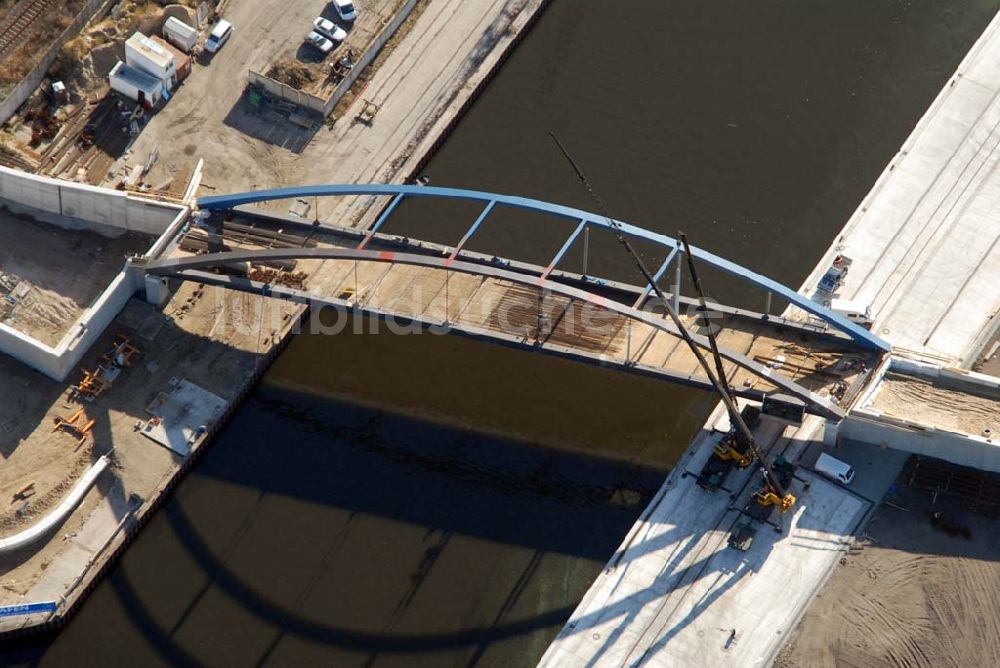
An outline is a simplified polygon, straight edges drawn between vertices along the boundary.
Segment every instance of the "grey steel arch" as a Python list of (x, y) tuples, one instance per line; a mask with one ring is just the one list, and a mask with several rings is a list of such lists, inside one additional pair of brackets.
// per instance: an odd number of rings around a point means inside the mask
[[(577, 227), (549, 265), (544, 275), (548, 275), (574, 242), (588, 226), (616, 231), (660, 245), (668, 250), (667, 257), (655, 274), (657, 279), (663, 276), (676, 256), (679, 246), (674, 238), (579, 209), (528, 198), (470, 190), (438, 187), (376, 184), (351, 185), (313, 185), (260, 190), (234, 194), (202, 197), (197, 202), (200, 208), (208, 210), (224, 210), (258, 202), (304, 197), (365, 195), (393, 197), (359, 246), (362, 250), (404, 198), (414, 197), (469, 200), (483, 202), (485, 207), (455, 248), (452, 261), (458, 256), (464, 245), (498, 206), (532, 211), (578, 222)], [(815, 315), (865, 348), (886, 352), (892, 348), (890, 344), (866, 329), (832, 312), (813, 300), (780, 283), (707, 251), (692, 247), (692, 255), (707, 264), (755, 285), (786, 300), (807, 312)]]
[[(187, 273), (195, 270), (237, 263), (297, 259), (319, 259), (403, 264), (496, 278), (523, 285), (531, 286), (586, 303), (635, 320), (679, 338), (680, 334), (671, 322), (660, 316), (542, 276), (526, 274), (493, 265), (486, 265), (456, 260), (452, 257), (439, 257), (391, 251), (342, 248), (283, 248), (213, 253), (177, 258), (156, 259), (132, 258), (131, 265), (149, 274), (172, 275), (199, 281), (211, 281), (210, 276)], [(719, 352), (724, 358), (773, 384), (812, 407), (812, 411), (829, 418), (840, 420), (845, 414), (830, 399), (819, 395), (742, 354), (720, 347)], [(709, 350), (709, 342), (705, 337), (692, 333), (692, 338), (704, 349)], [(298, 291), (285, 291), (291, 295)], [(227, 281), (216, 281), (218, 285)]]

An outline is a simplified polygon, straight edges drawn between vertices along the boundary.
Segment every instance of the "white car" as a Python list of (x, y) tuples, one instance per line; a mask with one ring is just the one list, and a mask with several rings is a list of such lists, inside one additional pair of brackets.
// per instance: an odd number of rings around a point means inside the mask
[(323, 53), (323, 54), (327, 54), (334, 48), (334, 44), (328, 39), (316, 31), (310, 31), (305, 40), (307, 43)]
[(233, 31), (233, 26), (228, 21), (220, 19), (211, 30), (210, 34), (205, 43), (205, 50), (211, 53), (216, 53), (229, 38)]
[(340, 18), (346, 21), (354, 21), (357, 17), (357, 11), (351, 0), (333, 0), (333, 5)]
[(314, 20), (314, 32), (316, 32), (338, 45), (346, 39), (347, 35), (346, 31), (328, 19), (319, 17)]

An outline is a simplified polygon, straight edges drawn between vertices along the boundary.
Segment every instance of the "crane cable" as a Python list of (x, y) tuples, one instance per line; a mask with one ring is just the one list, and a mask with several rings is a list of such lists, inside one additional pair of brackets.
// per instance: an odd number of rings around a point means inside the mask
[(618, 241), (631, 256), (648, 285), (653, 289), (679, 333), (694, 355), (726, 407), (731, 419), (745, 439), (754, 456), (760, 463), (765, 480), (772, 487), (779, 497), (785, 498), (787, 493), (783, 486), (770, 470), (757, 446), (751, 431), (743, 419), (729, 391), (714, 374), (698, 345), (693, 339), (642, 260), (624, 233), (619, 222), (611, 217), (604, 203), (593, 188), (581, 169), (554, 132), (550, 131), (550, 135), (562, 153), (597, 206), (600, 214), (605, 218), (608, 225), (615, 233)]

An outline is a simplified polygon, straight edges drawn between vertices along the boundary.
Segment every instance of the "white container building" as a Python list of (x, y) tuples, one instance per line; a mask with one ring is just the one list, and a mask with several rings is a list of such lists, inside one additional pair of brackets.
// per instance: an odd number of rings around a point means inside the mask
[(129, 98), (139, 102), (149, 109), (155, 107), (163, 97), (164, 89), (163, 84), (159, 79), (119, 61), (112, 69), (109, 74), (109, 84), (112, 89)]
[(141, 33), (136, 32), (125, 41), (125, 50), (126, 64), (160, 80), (167, 91), (173, 90), (178, 81), (175, 59), (173, 55), (168, 49)]
[(188, 25), (176, 17), (168, 17), (163, 26), (162, 31), (163, 37), (168, 41), (184, 52), (189, 53), (197, 43), (198, 39), (198, 31), (194, 28)]

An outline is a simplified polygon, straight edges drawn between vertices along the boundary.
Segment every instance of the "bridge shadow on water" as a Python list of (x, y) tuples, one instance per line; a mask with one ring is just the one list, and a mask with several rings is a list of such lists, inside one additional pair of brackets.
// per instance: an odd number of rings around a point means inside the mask
[[(72, 622), (47, 649), (45, 659), (57, 664), (82, 648), (95, 662), (131, 654), (138, 663), (161, 662), (172, 664), (291, 662), (366, 664), (380, 657), (409, 663), (521, 663), (528, 654), (537, 659), (662, 482), (666, 471), (621, 460), (515, 442), (265, 386), (259, 389)], [(33, 660), (39, 647), (22, 650)]]
[[(490, 437), (343, 403), (318, 402), (305, 396), (266, 387), (231, 427), (224, 440), (239, 440), (238, 447), (221, 447), (198, 469), (198, 474), (253, 487), (265, 493), (286, 495), (302, 500), (496, 541), (604, 561), (662, 482), (666, 471), (621, 461)], [(609, 527), (619, 536), (608, 549), (607, 538), (594, 527)], [(294, 439), (282, 438), (281, 428), (291, 429)], [(466, 507), (467, 512), (456, 512), (458, 504)]]

